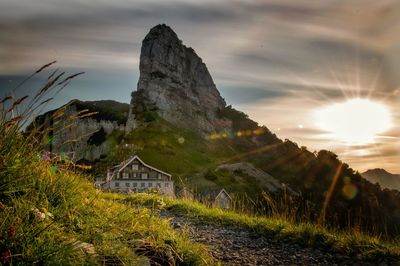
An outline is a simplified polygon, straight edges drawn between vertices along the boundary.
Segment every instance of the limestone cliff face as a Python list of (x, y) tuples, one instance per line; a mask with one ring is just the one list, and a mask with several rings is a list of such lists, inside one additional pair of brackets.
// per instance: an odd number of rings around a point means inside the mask
[[(50, 111), (36, 118), (34, 123), (29, 127), (38, 126), (43, 126), (44, 140), (47, 144), (48, 150), (55, 154), (64, 153), (75, 162), (82, 159), (91, 160), (99, 159), (101, 155), (106, 155), (114, 148), (115, 143), (109, 140), (109, 135), (118, 131), (123, 132), (125, 128), (123, 116), (125, 112), (125, 121), (128, 111), (128, 105), (111, 101), (85, 102), (74, 100), (69, 103), (55, 110)], [(103, 108), (109, 106), (107, 110)]]
[[(140, 60), (140, 77), (138, 82), (137, 91), (132, 94), (131, 108), (134, 108), (136, 101), (135, 97), (140, 97), (146, 104), (156, 106), (156, 110), (157, 114), (166, 120), (179, 126), (198, 130), (204, 133), (208, 133), (227, 129), (231, 127), (231, 122), (226, 119), (222, 119), (217, 116), (218, 110), (223, 109), (226, 105), (225, 101), (220, 95), (206, 66), (201, 59), (192, 48), (185, 47), (171, 28), (165, 25), (158, 25), (150, 30), (150, 31), (144, 39), (142, 44)], [(131, 111), (127, 123), (127, 129), (130, 130), (138, 126), (135, 116)]]

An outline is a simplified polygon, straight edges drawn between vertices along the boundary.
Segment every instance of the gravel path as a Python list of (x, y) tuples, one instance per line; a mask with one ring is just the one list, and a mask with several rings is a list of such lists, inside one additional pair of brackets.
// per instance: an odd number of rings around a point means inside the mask
[(289, 239), (278, 239), (263, 237), (256, 235), (248, 230), (235, 226), (208, 224), (196, 218), (181, 216), (166, 211), (162, 211), (161, 216), (170, 220), (171, 225), (177, 230), (187, 231), (192, 240), (196, 242), (201, 243), (209, 247), (210, 254), (215, 258), (216, 262), (221, 262), (222, 265), (383, 265), (389, 265), (385, 263), (368, 263), (344, 255), (330, 253), (329, 251), (302, 246)]

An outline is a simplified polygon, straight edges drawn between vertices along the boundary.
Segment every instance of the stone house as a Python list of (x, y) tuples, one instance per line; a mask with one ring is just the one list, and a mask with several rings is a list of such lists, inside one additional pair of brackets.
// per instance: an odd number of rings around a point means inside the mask
[(108, 189), (112, 191), (129, 193), (130, 192), (140, 192), (157, 191), (161, 194), (170, 196), (174, 196), (174, 184), (172, 180), (171, 175), (161, 170), (149, 165), (144, 162), (136, 155), (107, 171), (107, 177), (104, 183), (99, 185), (104, 189)]
[(200, 201), (210, 206), (224, 209), (228, 209), (230, 208), (232, 203), (232, 199), (225, 189), (221, 188), (214, 188), (216, 189), (211, 189), (204, 192), (200, 195)]

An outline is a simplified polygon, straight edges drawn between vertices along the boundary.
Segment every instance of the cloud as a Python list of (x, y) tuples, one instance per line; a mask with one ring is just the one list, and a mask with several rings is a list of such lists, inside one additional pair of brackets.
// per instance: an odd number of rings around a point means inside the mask
[[(185, 0), (162, 1), (150, 0), (117, 0), (113, 1), (101, 0), (38, 0), (34, 2), (27, 0), (3, 0), (0, 12), (0, 89), (7, 92), (9, 77), (25, 76), (42, 64), (57, 59), (60, 67), (72, 72), (84, 70), (87, 74), (61, 95), (57, 103), (73, 98), (92, 99), (110, 98), (127, 102), (137, 82), (141, 41), (152, 26), (161, 23), (169, 24), (188, 47), (193, 47), (206, 64), (223, 96), (237, 108), (248, 113), (250, 117), (267, 126), (283, 138), (288, 138), (314, 149), (328, 148), (338, 152), (358, 168), (374, 165), (373, 159), (369, 157), (363, 161), (359, 155), (345, 152), (345, 148), (332, 141), (321, 138), (308, 114), (315, 108), (353, 97), (366, 97), (381, 101), (390, 106), (394, 115), (394, 123), (399, 124), (400, 120), (399, 99), (400, 77), (397, 72), (400, 67), (400, 37), (397, 33), (400, 29), (400, 3), (395, 0), (374, 1), (370, 0), (353, 0), (347, 1), (271, 0), (259, 1), (207, 0), (203, 1)], [(388, 153), (386, 167), (400, 172), (399, 166), (394, 163), (396, 156), (388, 147), (397, 147), (399, 140), (379, 139), (377, 146), (382, 153)], [(387, 134), (396, 137), (400, 136), (400, 129), (396, 128)], [(303, 130), (298, 130), (297, 124), (305, 125)], [(383, 163), (377, 160), (375, 164)]]

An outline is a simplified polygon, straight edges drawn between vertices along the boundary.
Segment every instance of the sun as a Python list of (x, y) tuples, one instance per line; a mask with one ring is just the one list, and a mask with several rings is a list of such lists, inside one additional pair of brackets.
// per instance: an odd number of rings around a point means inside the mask
[(329, 133), (330, 137), (336, 140), (344, 142), (348, 145), (363, 145), (373, 143), (378, 135), (386, 131), (391, 128), (392, 122), (390, 110), (382, 103), (367, 99), (355, 98), (340, 103), (336, 103), (326, 107), (321, 108), (315, 111), (314, 116), (315, 121), (318, 128)]

